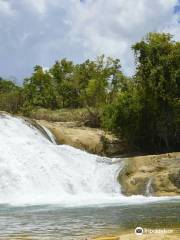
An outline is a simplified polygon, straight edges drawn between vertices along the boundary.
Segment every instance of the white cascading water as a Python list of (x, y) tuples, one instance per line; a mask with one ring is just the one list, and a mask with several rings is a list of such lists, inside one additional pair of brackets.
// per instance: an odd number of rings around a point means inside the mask
[(108, 163), (102, 158), (85, 152), (66, 145), (56, 145), (52, 143), (41, 134), (38, 129), (28, 124), (22, 119), (6, 115), (1, 115), (0, 118), (0, 203), (19, 204), (44, 204), (48, 203), (69, 204), (80, 204), (107, 203), (119, 200), (120, 192), (120, 186), (117, 181), (117, 175), (121, 167), (121, 163), (112, 164)]
[[(123, 162), (116, 159), (103, 158), (65, 145), (56, 145), (51, 132), (47, 129), (43, 128), (50, 141), (36, 128), (23, 119), (4, 114), (0, 114), (0, 204), (11, 204), (15, 205), (34, 204), (59, 204), (63, 206), (76, 206), (100, 204), (131, 204), (171, 199), (171, 197), (154, 197), (136, 196), (126, 197), (121, 194), (119, 183), (117, 181), (117, 176), (123, 166)], [(147, 186), (147, 192), (150, 188), (150, 181)]]

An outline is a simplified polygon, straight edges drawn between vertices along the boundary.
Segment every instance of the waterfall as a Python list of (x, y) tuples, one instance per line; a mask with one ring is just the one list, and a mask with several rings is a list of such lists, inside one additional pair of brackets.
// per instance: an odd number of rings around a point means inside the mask
[(52, 142), (43, 136), (37, 128), (29, 124), (23, 119), (6, 115), (1, 115), (0, 118), (0, 203), (31, 204), (42, 204), (51, 203), (66, 204), (70, 203), (74, 204), (89, 203), (104, 203), (114, 201), (119, 201), (120, 191), (120, 186), (117, 180), (117, 175), (122, 167), (122, 163), (112, 163), (110, 158), (105, 159), (85, 152), (66, 145), (56, 145), (54, 137), (49, 130), (45, 129)]
[(149, 179), (146, 186), (145, 195), (147, 196), (151, 196), (152, 194), (153, 189), (152, 188), (152, 177), (150, 178)]
[(56, 140), (55, 137), (49, 129), (44, 126), (42, 126), (42, 127), (46, 133), (48, 137), (52, 143), (56, 144)]

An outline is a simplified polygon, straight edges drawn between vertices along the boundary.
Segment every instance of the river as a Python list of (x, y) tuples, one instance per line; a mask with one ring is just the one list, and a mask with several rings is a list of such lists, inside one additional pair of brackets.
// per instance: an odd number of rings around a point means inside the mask
[[(111, 234), (118, 233), (127, 229), (133, 229), (138, 226), (161, 227), (176, 227), (180, 221), (180, 198), (176, 197), (168, 197), (136, 196), (126, 197), (121, 194), (121, 187), (117, 180), (117, 176), (123, 168), (123, 158), (113, 164), (111, 159), (101, 157), (64, 145), (56, 145), (54, 141), (49, 141), (39, 130), (23, 119), (3, 114), (0, 117), (0, 238), (4, 240), (19, 239), (23, 236), (29, 237), (33, 239), (49, 240), (54, 239), (70, 240), (83, 239), (92, 235)], [(53, 135), (48, 138), (53, 140)]]
[(158, 201), (146, 204), (123, 204), (108, 206), (103, 205), (80, 207), (63, 207), (56, 205), (42, 205), (18, 207), (1, 205), (0, 208), (0, 239), (6, 240), (19, 239), (23, 236), (27, 236), (32, 237), (29, 239), (42, 240), (54, 240), (58, 239), (65, 240), (77, 240), (88, 238), (86, 237), (110, 234), (117, 234), (128, 229), (135, 229), (137, 226), (153, 228), (162, 228), (171, 229), (179, 226), (180, 220), (180, 215), (179, 200), (170, 200), (168, 201)]

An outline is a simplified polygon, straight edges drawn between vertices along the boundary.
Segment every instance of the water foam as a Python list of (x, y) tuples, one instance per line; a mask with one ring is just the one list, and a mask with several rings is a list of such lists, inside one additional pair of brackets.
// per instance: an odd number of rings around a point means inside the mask
[(66, 145), (56, 145), (51, 134), (46, 130), (53, 142), (51, 142), (40, 133), (39, 130), (29, 124), (21, 118), (12, 117), (8, 115), (1, 115), (0, 118), (0, 203), (3, 204), (56, 204), (76, 206), (96, 204), (130, 204), (163, 200), (167, 200), (170, 198), (161, 198), (138, 196), (126, 197), (121, 194), (120, 190), (120, 186), (117, 180), (117, 175), (123, 166), (123, 162), (114, 160), (113, 165), (111, 159), (101, 157), (91, 154), (85, 152)]
[(109, 164), (101, 160), (101, 158), (95, 155), (89, 154), (85, 152), (66, 145), (60, 145), (60, 146), (53, 144), (40, 134), (39, 130), (29, 125), (22, 119), (9, 116), (0, 117), (0, 203), (13, 203), (17, 202), (28, 203), (42, 203), (63, 202), (65, 203), (72, 200), (74, 202), (78, 200), (83, 201), (98, 199), (108, 201), (115, 196), (119, 196), (120, 188), (116, 179), (120, 164)]

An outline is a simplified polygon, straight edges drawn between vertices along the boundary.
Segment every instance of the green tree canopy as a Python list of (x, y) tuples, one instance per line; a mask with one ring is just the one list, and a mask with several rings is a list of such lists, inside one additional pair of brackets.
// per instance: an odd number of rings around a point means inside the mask
[(57, 107), (57, 101), (55, 92), (55, 88), (51, 74), (47, 71), (44, 71), (42, 67), (40, 66), (35, 66), (34, 71), (34, 72), (30, 78), (26, 78), (24, 82), (24, 91), (26, 104), (28, 104), (32, 106), (38, 106), (46, 108), (51, 108), (53, 109)]
[(15, 85), (12, 81), (8, 80), (6, 80), (0, 77), (0, 110), (1, 110), (13, 113), (17, 113), (20, 109), (22, 107), (23, 101), (22, 91), (21, 87)]
[(125, 88), (119, 90), (119, 97), (113, 100), (111, 104), (106, 107), (102, 118), (105, 126), (110, 129), (125, 136), (129, 143), (133, 144), (138, 149), (142, 149), (148, 152), (153, 152), (174, 151), (179, 149), (180, 139), (180, 43), (172, 40), (172, 36), (170, 34), (162, 33), (150, 33), (141, 41), (132, 46), (133, 51), (134, 50), (136, 61), (136, 73), (132, 80), (126, 81)]

